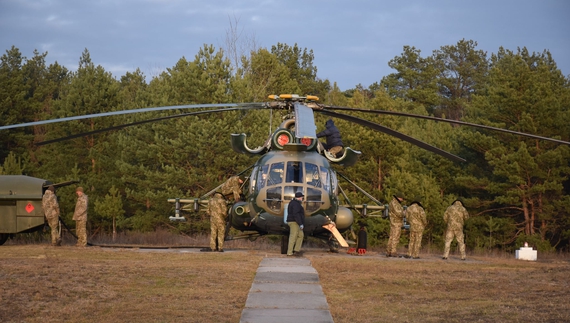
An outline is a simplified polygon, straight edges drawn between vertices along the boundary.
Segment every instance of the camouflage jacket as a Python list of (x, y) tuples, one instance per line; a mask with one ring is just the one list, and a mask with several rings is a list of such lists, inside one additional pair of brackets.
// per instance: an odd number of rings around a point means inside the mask
[(390, 223), (393, 225), (397, 225), (401, 226), (403, 223), (404, 211), (403, 207), (398, 199), (394, 198), (390, 201), (389, 206), (389, 213)]
[(426, 214), (423, 208), (418, 203), (414, 203), (407, 208), (406, 213), (407, 219), (410, 224), (410, 232), (420, 232), (424, 230), (427, 224), (427, 219)]
[(224, 220), (227, 214), (227, 207), (226, 200), (218, 195), (217, 194), (209, 200), (207, 208), (207, 212), (210, 217), (219, 219)]
[(457, 231), (463, 230), (464, 222), (470, 217), (467, 211), (459, 201), (455, 201), (451, 206), (449, 206), (446, 210), (444, 214), (444, 220), (447, 225), (447, 230), (459, 230)]
[(45, 216), (47, 219), (58, 218), (60, 214), (60, 210), (56, 195), (51, 191), (50, 190), (46, 190), (46, 191), (42, 198), (42, 205), (44, 212)]
[(82, 220), (85, 221), (87, 220), (88, 200), (88, 196), (84, 194), (82, 196), (78, 197), (73, 217), (73, 220), (78, 221)]
[(224, 196), (229, 196), (227, 195), (233, 194), (234, 200), (236, 201), (240, 200), (240, 195), (242, 192), (240, 188), (239, 176), (232, 176), (222, 185), (221, 189)]

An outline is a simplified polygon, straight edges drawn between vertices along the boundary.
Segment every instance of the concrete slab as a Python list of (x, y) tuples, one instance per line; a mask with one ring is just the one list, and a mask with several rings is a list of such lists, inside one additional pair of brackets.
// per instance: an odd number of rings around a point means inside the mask
[(319, 282), (318, 274), (307, 258), (264, 258), (259, 265), (242, 314), (240, 321), (253, 323), (260, 322), (266, 323), (309, 322), (324, 322), (329, 323), (333, 322), (326, 299)]
[(309, 266), (284, 266), (278, 267), (270, 266), (266, 266), (264, 267), (260, 267), (257, 269), (257, 273), (264, 272), (288, 273), (310, 273), (317, 274), (317, 272), (313, 267)]
[(250, 293), (261, 292), (269, 292), (292, 293), (308, 293), (315, 294), (324, 295), (320, 284), (301, 284), (279, 283), (260, 283), (254, 282), (250, 290)]
[(260, 267), (266, 267), (264, 266), (273, 267), (277, 267), (300, 266), (311, 266), (310, 260), (309, 260), (305, 258), (292, 258), (286, 257), (288, 258), (264, 258), (261, 262), (259, 266)]
[(246, 303), (246, 308), (259, 308), (273, 309), (277, 308), (282, 309), (311, 309), (328, 310), (328, 304), (324, 295), (305, 293), (298, 293), (294, 292), (292, 293), (270, 292), (249, 293)]
[(329, 323), (334, 322), (329, 310), (318, 310), (300, 309), (296, 310), (284, 309), (246, 309), (242, 313), (240, 323), (301, 323), (299, 322), (308, 323)]
[(319, 283), (319, 278), (317, 273), (300, 273), (278, 272), (258, 272), (254, 278), (254, 282), (271, 282), (276, 283), (276, 282), (299, 283)]

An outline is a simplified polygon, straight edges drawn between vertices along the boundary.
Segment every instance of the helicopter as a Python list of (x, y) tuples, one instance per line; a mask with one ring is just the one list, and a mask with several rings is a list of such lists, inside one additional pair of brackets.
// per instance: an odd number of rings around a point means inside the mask
[[(316, 96), (300, 96), (293, 94), (269, 95), (270, 101), (258, 103), (235, 103), (180, 105), (117, 111), (77, 116), (12, 125), (0, 126), (0, 130), (59, 122), (117, 115), (155, 111), (193, 109), (207, 109), (199, 111), (173, 115), (96, 130), (38, 143), (36, 146), (157, 121), (203, 114), (218, 113), (229, 111), (263, 109), (280, 110), (285, 112), (284, 120), (260, 147), (249, 148), (245, 133), (231, 135), (232, 148), (235, 152), (259, 157), (255, 164), (239, 174), (250, 172), (245, 183), (247, 193), (244, 200), (229, 205), (227, 228), (233, 227), (244, 234), (226, 239), (246, 238), (252, 239), (269, 234), (281, 235), (281, 253), (287, 252), (288, 227), (283, 221), (287, 203), (292, 200), (296, 192), (302, 192), (305, 196), (304, 206), (307, 217), (304, 229), (304, 235), (326, 240), (332, 252), (338, 250), (339, 246), (349, 246), (340, 234), (351, 230), (354, 220), (353, 211), (364, 217), (371, 216), (386, 216), (388, 207), (334, 169), (332, 165), (349, 167), (357, 162), (361, 152), (344, 146), (341, 156), (331, 155), (317, 138), (314, 113), (320, 113), (328, 117), (342, 119), (392, 136), (454, 161), (465, 163), (465, 159), (379, 124), (336, 111), (342, 111), (392, 115), (424, 119), (475, 127), (570, 145), (570, 142), (504, 129), (449, 119), (391, 111), (351, 108), (320, 104)], [(206, 207), (209, 198), (221, 185), (199, 198), (172, 198), (167, 201), (175, 204), (175, 215), (169, 218), (173, 221), (185, 221), (180, 211), (198, 211)], [(352, 205), (339, 184), (340, 176), (369, 199), (372, 204)], [(347, 203), (341, 204), (341, 195)]]
[[(246, 134), (231, 134), (232, 149), (239, 153), (260, 157), (247, 171), (251, 170), (251, 174), (244, 183), (248, 192), (244, 201), (231, 203), (227, 225), (245, 233), (238, 236), (226, 237), (226, 240), (246, 238), (252, 240), (265, 234), (281, 235), (281, 253), (286, 254), (290, 229), (286, 224), (284, 215), (288, 204), (298, 191), (305, 195), (303, 203), (306, 215), (304, 230), (306, 235), (327, 241), (331, 251), (338, 252), (339, 246), (348, 247), (349, 245), (341, 234), (351, 228), (354, 218), (351, 210), (365, 210), (387, 211), (387, 207), (370, 195), (368, 196), (376, 205), (340, 205), (338, 178), (331, 165), (351, 166), (356, 163), (361, 153), (346, 146), (338, 157), (325, 150), (321, 142), (317, 140), (316, 130), (312, 108), (319, 98), (312, 96), (302, 97), (295, 95), (273, 95), (270, 108), (287, 110), (283, 121), (261, 146), (253, 149), (248, 146)], [(168, 199), (176, 205), (175, 216), (170, 217), (170, 221), (185, 221), (184, 217), (180, 216), (180, 210), (195, 211), (203, 210), (207, 205), (207, 197), (220, 189), (221, 185), (200, 198), (192, 199)]]

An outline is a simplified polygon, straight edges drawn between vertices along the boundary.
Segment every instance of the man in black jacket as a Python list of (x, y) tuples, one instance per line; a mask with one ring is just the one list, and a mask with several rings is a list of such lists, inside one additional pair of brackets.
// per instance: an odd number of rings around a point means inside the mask
[(288, 205), (288, 210), (287, 223), (290, 229), (289, 241), (287, 253), (287, 256), (293, 256), (294, 252), (300, 255), (300, 250), (303, 242), (304, 234), (303, 230), (304, 228), (304, 220), (305, 218), (304, 209), (302, 205), (302, 200), (304, 196), (302, 192), (296, 192), (295, 197)]
[(326, 137), (326, 144), (323, 144), (323, 147), (331, 153), (335, 158), (341, 152), (343, 148), (343, 144), (340, 133), (338, 129), (335, 125), (333, 120), (329, 119), (325, 124), (326, 129), (318, 133), (317, 138)]

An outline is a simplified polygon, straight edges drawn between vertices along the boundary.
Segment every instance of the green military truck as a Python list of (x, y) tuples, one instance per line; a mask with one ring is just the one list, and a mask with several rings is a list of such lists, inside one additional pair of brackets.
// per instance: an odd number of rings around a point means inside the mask
[(0, 245), (4, 244), (9, 237), (14, 234), (31, 232), (42, 229), (45, 223), (44, 212), (42, 208), (42, 198), (43, 194), (50, 184), (57, 188), (79, 182), (75, 180), (56, 184), (46, 180), (22, 175), (0, 175)]

